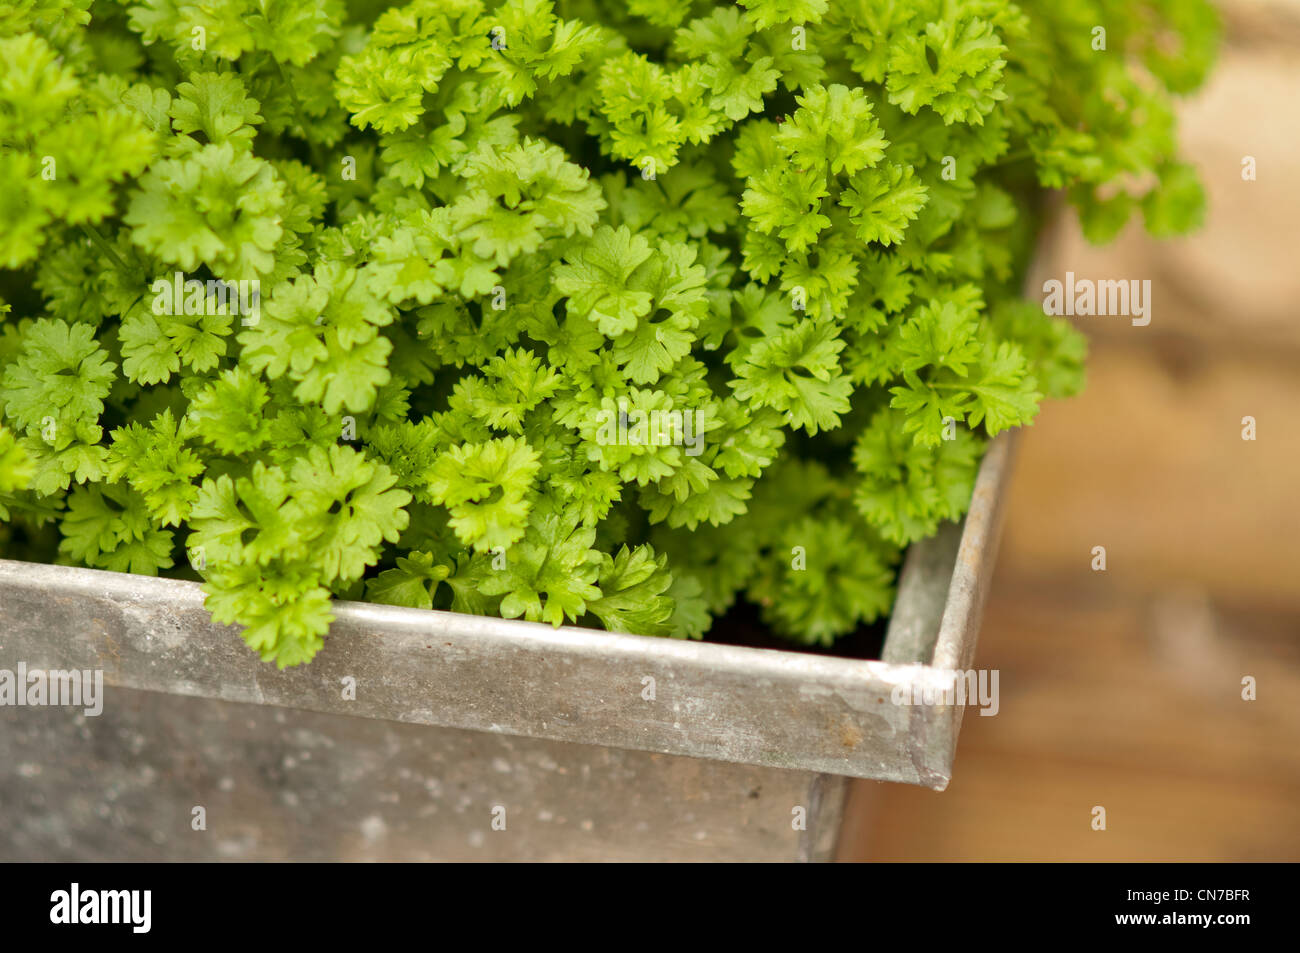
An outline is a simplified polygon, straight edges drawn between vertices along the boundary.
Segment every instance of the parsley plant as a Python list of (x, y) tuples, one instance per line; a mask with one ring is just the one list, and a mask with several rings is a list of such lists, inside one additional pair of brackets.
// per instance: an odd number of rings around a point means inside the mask
[(1135, 212), (1160, 236), (1198, 224), (1202, 189), (1177, 153), (1171, 98), (1196, 87), (1213, 59), (1217, 26), (1204, 0), (418, 0), (389, 8), (377, 0), (14, 0), (0, 9), (0, 539), (6, 556), (202, 578), (211, 613), (280, 667), (307, 662), (323, 644), (335, 597), (693, 638), (740, 596), (759, 604), (775, 632), (823, 645), (890, 610), (901, 549), (965, 512), (986, 439), (1034, 418), (1040, 401), (1081, 387), (1084, 339), (1018, 295), (1048, 192), (1062, 190), (1093, 240), (1111, 238)]

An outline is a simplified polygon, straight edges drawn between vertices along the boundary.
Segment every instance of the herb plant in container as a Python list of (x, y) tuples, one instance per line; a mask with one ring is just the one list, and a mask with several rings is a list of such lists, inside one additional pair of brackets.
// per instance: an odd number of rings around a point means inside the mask
[(1049, 195), (1064, 194), (1090, 239), (1107, 240), (1137, 214), (1156, 236), (1196, 226), (1203, 198), (1194, 171), (1177, 157), (1172, 99), (1200, 83), (1214, 53), (1215, 19), (1201, 0), (1057, 3), (1052, 0), (424, 0), (393, 6), (370, 0), (25, 0), (0, 12), (0, 409), (0, 553), (9, 559), (200, 581), (207, 611), (278, 668), (326, 664), (338, 599), (699, 641), (719, 636), (717, 619), (736, 606), (753, 605), (767, 630), (794, 645), (825, 647), (891, 613), (904, 550), (965, 514), (989, 439), (1032, 422), (1042, 400), (1074, 394), (1083, 382), (1084, 337), (1021, 293)]

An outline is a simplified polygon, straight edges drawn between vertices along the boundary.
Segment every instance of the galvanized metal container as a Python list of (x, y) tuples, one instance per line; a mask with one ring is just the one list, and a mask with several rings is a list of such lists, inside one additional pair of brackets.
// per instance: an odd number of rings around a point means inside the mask
[(261, 663), (232, 631), (209, 621), (197, 583), (0, 560), (0, 669), (102, 669), (109, 690), (100, 716), (65, 708), (0, 707), (0, 860), (390, 859), (483, 859), (822, 860), (833, 856), (848, 776), (944, 788), (950, 779), (963, 705), (894, 705), (894, 687), (943, 689), (970, 666), (995, 553), (1001, 500), (1014, 443), (1007, 433), (990, 443), (967, 518), (910, 549), (880, 662), (654, 638), (358, 603), (341, 603), (325, 648), (311, 665), (283, 672)]

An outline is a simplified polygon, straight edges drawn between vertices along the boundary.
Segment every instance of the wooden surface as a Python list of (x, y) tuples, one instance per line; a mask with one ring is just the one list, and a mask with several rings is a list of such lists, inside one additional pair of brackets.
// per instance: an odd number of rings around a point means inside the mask
[[(867, 860), (1300, 860), (1300, 718), (1300, 655), (1295, 645), (1296, 617), (1224, 611), (1199, 599), (1192, 590), (1141, 599), (1095, 591), (998, 586), (987, 615), (977, 665), (1000, 669), (1001, 711), (994, 717), (966, 714), (952, 784), (944, 793), (873, 782), (855, 782), (842, 858)], [(1258, 700), (1242, 701), (1240, 679), (1249, 673), (1258, 680)], [(1098, 804), (1107, 810), (1107, 830), (1091, 830), (1092, 810)]]
[[(1091, 249), (1063, 222), (1050, 265), (1058, 275), (1153, 279), (1153, 320), (1143, 329), (1118, 319), (1076, 318), (1093, 339), (1089, 390), (1071, 402), (1049, 404), (1022, 443), (997, 570), (975, 666), (1000, 670), (1001, 712), (994, 717), (965, 716), (952, 785), (943, 793), (872, 782), (854, 782), (840, 857), (857, 860), (1300, 860), (1300, 312), (1300, 113), (1300, 5), (1237, 3), (1229, 21), (1232, 40), (1213, 84), (1183, 109), (1182, 136), (1204, 179), (1211, 204), (1205, 230), (1192, 240), (1160, 244), (1131, 231), (1113, 248)], [(1241, 181), (1240, 158), (1249, 153), (1259, 164), (1256, 182)], [(1091, 570), (1092, 546), (1107, 547), (1107, 571)], [(1241, 417), (1256, 417), (1258, 440), (1241, 440)], [(1257, 678), (1257, 700), (1241, 700), (1241, 679)], [(1092, 830), (1093, 806), (1106, 808), (1107, 830)]]

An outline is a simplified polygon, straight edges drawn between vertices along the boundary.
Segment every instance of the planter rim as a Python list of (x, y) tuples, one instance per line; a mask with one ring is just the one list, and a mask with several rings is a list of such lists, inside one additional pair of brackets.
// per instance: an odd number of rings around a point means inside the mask
[[(605, 632), (600, 630), (338, 600), (330, 634), (313, 663), (281, 672), (261, 662), (230, 627), (213, 624), (203, 607), (200, 583), (90, 569), (0, 560), (0, 668), (103, 669), (105, 684), (187, 695), (912, 783), (943, 789), (949, 780), (963, 706), (905, 706), (892, 703), (893, 688), (944, 688), (971, 660), (991, 572), (1014, 435), (1006, 432), (988, 444), (966, 519), (909, 548), (881, 661)], [(355, 698), (343, 689), (354, 678)]]

